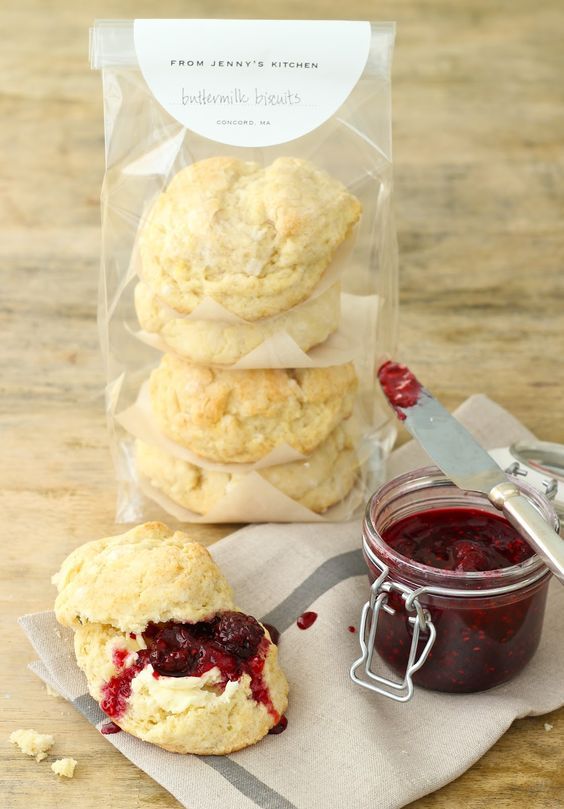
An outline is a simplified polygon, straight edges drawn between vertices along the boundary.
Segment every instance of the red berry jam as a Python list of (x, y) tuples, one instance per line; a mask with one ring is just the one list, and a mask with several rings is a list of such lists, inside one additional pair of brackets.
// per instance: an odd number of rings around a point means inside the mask
[(404, 365), (390, 361), (382, 365), (378, 371), (378, 378), (383, 391), (396, 413), (399, 419), (405, 420), (405, 414), (398, 408), (408, 408), (414, 406), (418, 401), (422, 388), (422, 386), (410, 370)]
[(296, 622), (298, 627), (303, 630), (308, 629), (314, 624), (317, 619), (318, 615), (316, 612), (311, 611), (307, 611), (302, 614), (298, 618)]
[(123, 668), (127, 657), (131, 654), (131, 650), (125, 649), (114, 649), (112, 655), (112, 661), (115, 667), (119, 669)]
[(271, 640), (275, 645), (279, 645), (280, 635), (278, 629), (274, 626), (268, 623), (264, 623), (264, 627), (266, 628), (270, 635)]
[(431, 567), (447, 570), (473, 572), (501, 569), (521, 562), (533, 555), (532, 549), (510, 524), (500, 515), (477, 509), (463, 508), (449, 508), (422, 511), (400, 520), (382, 532), (382, 540), (399, 553), (408, 558)]
[[(387, 604), (394, 612), (380, 609), (374, 648), (400, 679), (405, 676), (413, 635), (413, 618), (417, 613), (405, 609), (405, 598), (397, 588), (407, 588), (407, 594), (425, 587), (417, 601), (429, 615), (436, 631), (436, 637), (426, 660), (413, 677), (414, 685), (445, 692), (472, 692), (484, 690), (508, 681), (522, 670), (535, 653), (540, 639), (550, 573), (528, 545), (482, 494), (460, 491), (435, 468), (429, 467), (400, 476), (383, 486), (371, 499), (363, 526), (363, 540), (370, 581), (384, 580), (389, 588)], [(524, 486), (527, 494), (548, 521), (556, 526), (557, 519), (550, 505), (543, 496)], [(429, 631), (422, 631), (416, 652), (416, 660), (425, 647)], [(437, 591), (448, 589), (448, 595)]]
[[(126, 709), (128, 700), (131, 694), (131, 683), (134, 678), (144, 667), (148, 662), (148, 654), (143, 650), (138, 652), (136, 661), (131, 665), (124, 668), (111, 678), (102, 688), (102, 699), (100, 703), (101, 709), (109, 716), (115, 718), (122, 716)], [(122, 660), (124, 660), (131, 653), (127, 650)], [(115, 651), (113, 656), (115, 665), (117, 657)]]
[(269, 730), (269, 734), (277, 735), (283, 732), (287, 727), (288, 722), (287, 717), (283, 715), (280, 719), (278, 723)]
[(122, 729), (112, 721), (110, 721), (101, 726), (100, 732), (104, 735), (110, 735), (118, 733), (122, 731)]
[(215, 629), (214, 637), (220, 647), (241, 659), (248, 659), (255, 656), (264, 635), (264, 630), (255, 619), (238, 612), (226, 612), (221, 615)]
[(120, 670), (103, 688), (102, 709), (111, 717), (117, 718), (124, 713), (131, 693), (131, 681), (150, 662), (155, 677), (199, 677), (214, 667), (218, 667), (223, 679), (217, 686), (219, 691), (223, 690), (228, 681), (236, 681), (244, 674), (249, 674), (251, 693), (256, 701), (264, 704), (277, 721), (279, 717), (271, 702), (269, 692), (262, 675), (270, 642), (266, 637), (263, 628), (253, 617), (234, 611), (226, 611), (212, 620), (191, 624), (172, 622), (161, 624), (150, 624), (142, 634), (148, 649), (139, 651), (132, 665), (124, 667), (125, 661), (132, 652), (120, 649), (113, 651), (113, 664)]

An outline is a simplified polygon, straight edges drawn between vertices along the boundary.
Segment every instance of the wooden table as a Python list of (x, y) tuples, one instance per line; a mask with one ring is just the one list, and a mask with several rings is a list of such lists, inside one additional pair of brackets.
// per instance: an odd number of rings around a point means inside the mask
[[(0, 594), (3, 618), (0, 752), (2, 756), (0, 804), (7, 809), (74, 807), (178, 807), (176, 801), (105, 742), (68, 704), (50, 696), (25, 666), (34, 656), (14, 623), (19, 614), (50, 608), (55, 593), (48, 580), (66, 554), (80, 542), (114, 532), (114, 483), (104, 423), (103, 378), (95, 321), (99, 242), (98, 196), (104, 167), (100, 77), (87, 69), (87, 28), (93, 17), (184, 16), (342, 17), (341, 2), (207, 2), (163, 0), (158, 6), (142, 1), (13, 0), (3, 7), (3, 44), (0, 53), (1, 113), (1, 305), (2, 462), (0, 485), (3, 532)], [(564, 354), (564, 235), (561, 227), (564, 210), (564, 50), (562, 46), (564, 8), (559, 0), (506, 0), (364, 2), (353, 0), (345, 6), (351, 18), (397, 19), (399, 25), (394, 74), (394, 124), (397, 221), (401, 254), (401, 354), (448, 406), (455, 406), (472, 393), (481, 390), (505, 406), (545, 440), (564, 441), (562, 362)], [(413, 809), (562, 807), (564, 803), (564, 711), (518, 721), (485, 757), (455, 783), (411, 805)], [(60, 783), (47, 766), (21, 756), (6, 740), (11, 729), (30, 727), (56, 735), (56, 753), (79, 759), (75, 780)], [(226, 527), (200, 527), (193, 532), (209, 543), (226, 533)]]

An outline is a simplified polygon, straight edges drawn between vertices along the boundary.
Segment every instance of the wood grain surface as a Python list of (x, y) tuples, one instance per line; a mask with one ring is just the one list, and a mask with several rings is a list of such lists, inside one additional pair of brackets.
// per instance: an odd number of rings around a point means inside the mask
[[(114, 482), (104, 423), (103, 378), (95, 320), (99, 243), (99, 194), (103, 171), (103, 132), (100, 77), (88, 71), (88, 27), (93, 18), (168, 17), (304, 17), (397, 19), (398, 35), (394, 72), (395, 206), (401, 256), (401, 355), (450, 408), (480, 390), (508, 408), (542, 439), (564, 442), (563, 369), (564, 345), (564, 47), (564, 7), (561, 0), (465, 0), (433, 0), (286, 2), (113, 1), (13, 0), (2, 4), (0, 63), (0, 207), (1, 437), (0, 494), (2, 521), (0, 592), (3, 619), (0, 748), (0, 806), (7, 809), (178, 807), (176, 801), (111, 747), (64, 701), (50, 696), (25, 666), (34, 656), (14, 623), (19, 614), (50, 608), (54, 593), (48, 580), (66, 554), (82, 541), (114, 532)], [(410, 809), (523, 809), (564, 807), (564, 709), (546, 717), (518, 720), (486, 756), (454, 783), (412, 804)], [(43, 764), (24, 757), (6, 742), (10, 730), (29, 726), (56, 735), (55, 755), (72, 755), (80, 761), (73, 781), (61, 781)], [(198, 538), (211, 543), (230, 528), (195, 528)]]

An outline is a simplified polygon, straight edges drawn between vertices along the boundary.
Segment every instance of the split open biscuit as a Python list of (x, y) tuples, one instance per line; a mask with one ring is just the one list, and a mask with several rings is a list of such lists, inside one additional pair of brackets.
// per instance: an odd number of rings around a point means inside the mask
[(323, 442), (341, 421), (351, 415), (357, 383), (357, 377), (352, 363), (322, 368), (229, 370), (194, 365), (167, 353), (150, 376), (149, 387), (152, 410), (159, 427), (167, 437), (204, 458), (225, 463), (256, 462), (284, 443), (299, 452), (308, 455)]
[(73, 551), (53, 578), (59, 592), (55, 605), (57, 621), (74, 629), (76, 658), (87, 679), (89, 692), (112, 720), (125, 731), (175, 753), (227, 754), (256, 742), (278, 723), (287, 705), (287, 681), (278, 663), (277, 650), (265, 628), (253, 618), (236, 609), (231, 588), (205, 548), (191, 541), (186, 534), (171, 531), (162, 523), (146, 523), (118, 536), (91, 542)]
[[(355, 481), (358, 469), (358, 459), (346, 427), (339, 425), (305, 460), (276, 465), (260, 469), (258, 473), (276, 488), (292, 499), (317, 513), (323, 513), (331, 506), (343, 499), (350, 491)], [(155, 488), (160, 490), (176, 503), (203, 516), (216, 506), (248, 473), (230, 473), (207, 470), (171, 455), (161, 449), (138, 440), (136, 444), (136, 457), (138, 470)]]
[(278, 332), (287, 333), (304, 352), (323, 341), (338, 328), (340, 317), (340, 284), (334, 284), (318, 296), (306, 301), (300, 306), (274, 317), (250, 322), (228, 322), (220, 320), (186, 318), (162, 302), (145, 282), (139, 282), (135, 289), (135, 306), (140, 325), (147, 332), (159, 335), (169, 349), (195, 363), (209, 365), (233, 365)]
[(179, 171), (154, 204), (142, 228), (139, 241), (141, 276), (160, 299), (178, 312), (189, 313), (208, 296), (245, 320), (254, 320), (276, 315), (305, 300), (315, 287), (339, 246), (351, 232), (361, 213), (361, 203), (338, 181), (305, 160), (282, 156), (264, 169), (256, 163), (223, 156), (199, 161)]

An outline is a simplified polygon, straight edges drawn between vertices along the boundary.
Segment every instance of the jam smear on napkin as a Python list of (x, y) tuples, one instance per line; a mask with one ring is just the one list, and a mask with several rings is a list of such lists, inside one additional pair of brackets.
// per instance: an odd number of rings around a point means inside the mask
[(104, 735), (109, 735), (117, 733), (122, 731), (122, 729), (112, 721), (110, 721), (101, 726), (100, 732)]
[(307, 611), (302, 614), (298, 618), (296, 622), (298, 627), (303, 630), (310, 628), (314, 624), (317, 619), (318, 615), (316, 612), (311, 611)]

